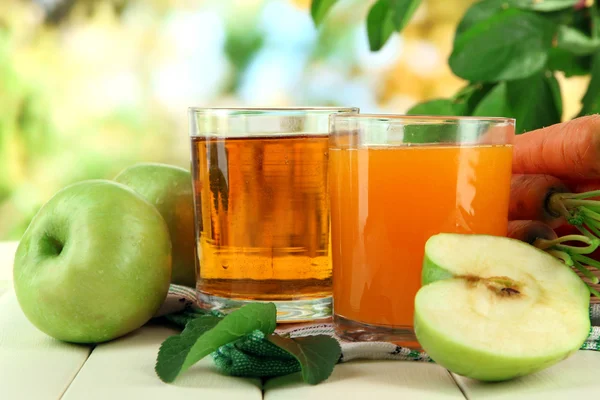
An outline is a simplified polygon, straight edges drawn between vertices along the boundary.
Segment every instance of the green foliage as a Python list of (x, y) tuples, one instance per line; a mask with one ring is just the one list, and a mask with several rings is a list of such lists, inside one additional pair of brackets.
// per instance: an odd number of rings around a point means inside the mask
[(450, 99), (434, 99), (416, 105), (408, 110), (407, 114), (416, 115), (438, 115), (457, 116), (461, 114), (461, 108), (457, 103)]
[(237, 340), (249, 334), (255, 330), (260, 330), (266, 335), (272, 334), (276, 327), (276, 309), (274, 303), (250, 303), (222, 318), (211, 316), (204, 316), (189, 322), (183, 332), (179, 335), (172, 336), (166, 339), (161, 345), (157, 359), (155, 370), (160, 379), (166, 382), (172, 382), (181, 373), (220, 347)]
[(338, 0), (314, 0), (311, 5), (311, 16), (316, 26), (320, 25), (329, 11)]
[(561, 10), (574, 7), (580, 0), (513, 0), (510, 2), (519, 8), (532, 10), (544, 12), (551, 11)]
[(582, 100), (582, 109), (579, 115), (586, 115), (600, 112), (600, 51), (594, 55), (591, 65), (591, 79), (587, 90)]
[(557, 48), (565, 51), (577, 56), (589, 55), (597, 52), (600, 48), (600, 38), (593, 38), (588, 36), (584, 33), (575, 28), (562, 25), (564, 26), (559, 26), (557, 38)]
[[(511, 117), (517, 119), (517, 132), (521, 133), (560, 122), (563, 114), (562, 99), (560, 88), (555, 76), (559, 71), (566, 76), (592, 75), (588, 89), (582, 100), (581, 115), (600, 112), (600, 15), (598, 2), (585, 2), (578, 0), (482, 0), (474, 3), (465, 13), (457, 27), (449, 65), (455, 74), (470, 83), (450, 99), (434, 99), (418, 104), (409, 110), (408, 114), (464, 116)], [(372, 50), (378, 50), (384, 45), (394, 31), (400, 31), (407, 22), (404, 18), (401, 27), (393, 25), (392, 5), (400, 2), (379, 0), (373, 7), (367, 18), (367, 29)]]
[[(184, 323), (186, 327), (181, 333), (167, 338), (160, 347), (155, 368), (157, 375), (165, 382), (172, 382), (182, 373), (207, 355), (219, 350), (228, 349), (225, 353), (238, 352), (243, 359), (254, 358), (255, 364), (283, 362), (285, 369), (298, 370), (296, 366), (287, 362), (294, 359), (298, 362), (304, 381), (310, 384), (316, 384), (328, 379), (341, 356), (341, 349), (338, 341), (326, 335), (318, 335), (296, 338), (282, 337), (274, 333), (276, 326), (276, 306), (272, 303), (249, 303), (225, 316), (208, 315), (192, 316), (186, 323), (184, 318), (177, 324)], [(226, 357), (217, 362), (226, 371), (231, 369), (232, 360)], [(249, 375), (246, 370), (243, 375)]]
[[(371, 7), (368, 13), (367, 20), (367, 31), (370, 49), (373, 51), (379, 51), (387, 41), (394, 31), (401, 32), (421, 4), (421, 0), (377, 0)], [(311, 15), (315, 25), (319, 26), (337, 0), (313, 0), (311, 6)]]
[(373, 52), (382, 48), (394, 31), (400, 32), (408, 22), (420, 4), (421, 0), (378, 0), (371, 8), (367, 17), (367, 30), (370, 48)]
[(224, 47), (225, 53), (236, 70), (229, 88), (231, 92), (235, 92), (238, 88), (243, 74), (252, 59), (264, 44), (264, 39), (262, 33), (255, 29), (241, 29), (234, 31), (228, 31)]
[(367, 30), (370, 49), (374, 51), (381, 49), (394, 31), (393, 13), (392, 13), (387, 0), (378, 0), (369, 11), (367, 18)]
[(317, 384), (328, 378), (331, 374), (341, 355), (341, 348), (337, 340), (327, 335), (318, 335), (293, 338), (288, 338), (275, 335), (271, 335), (268, 340), (273, 343), (293, 356), (297, 359), (301, 367), (302, 371), (303, 380), (310, 384)]
[(525, 78), (538, 72), (545, 67), (552, 41), (555, 26), (543, 18), (533, 13), (512, 9), (507, 9), (496, 14), (490, 18), (474, 25), (456, 37), (453, 50), (449, 60), (449, 64), (453, 72), (459, 77), (471, 81), (494, 82), (498, 81)]

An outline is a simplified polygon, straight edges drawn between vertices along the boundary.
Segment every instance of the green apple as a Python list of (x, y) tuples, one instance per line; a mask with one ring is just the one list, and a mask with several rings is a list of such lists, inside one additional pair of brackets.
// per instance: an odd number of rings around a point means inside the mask
[(117, 175), (115, 180), (130, 187), (156, 207), (168, 225), (173, 249), (172, 283), (195, 287), (196, 276), (195, 267), (195, 249), (193, 192), (191, 174), (185, 169), (170, 165), (155, 163), (140, 163), (127, 168)]
[(584, 283), (570, 268), (554, 257), (524, 242), (503, 237), (445, 233), (432, 236), (426, 243), (423, 270), (423, 284), (415, 298), (415, 333), (421, 346), (435, 362), (457, 374), (483, 381), (500, 381), (526, 375), (546, 368), (566, 358), (579, 349), (588, 336), (590, 328), (589, 310), (590, 292)]
[(78, 343), (99, 343), (125, 335), (146, 323), (162, 305), (169, 288), (171, 271), (171, 246), (166, 223), (154, 206), (126, 186), (108, 180), (92, 180), (73, 184), (57, 192), (39, 211), (31, 222), (20, 242), (15, 256), (14, 269), (14, 287), (18, 301), (25, 315), (38, 329), (59, 340)]

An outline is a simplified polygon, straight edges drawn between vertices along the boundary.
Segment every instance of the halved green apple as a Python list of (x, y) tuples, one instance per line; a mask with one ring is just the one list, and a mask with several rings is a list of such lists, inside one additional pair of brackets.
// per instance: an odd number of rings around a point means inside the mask
[(431, 237), (426, 243), (422, 277), (423, 283), (415, 298), (415, 333), (421, 346), (436, 363), (457, 374), (483, 381), (502, 381), (529, 374), (546, 368), (566, 358), (579, 349), (588, 336), (590, 328), (589, 309), (590, 293), (583, 281), (567, 266), (552, 256), (526, 243), (505, 237), (443, 233)]

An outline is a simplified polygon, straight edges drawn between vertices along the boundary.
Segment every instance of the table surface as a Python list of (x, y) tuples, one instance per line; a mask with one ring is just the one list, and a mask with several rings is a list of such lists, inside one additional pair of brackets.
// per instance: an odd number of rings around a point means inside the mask
[(235, 378), (218, 374), (209, 357), (193, 367), (171, 384), (160, 382), (153, 369), (160, 343), (175, 331), (166, 327), (150, 324), (123, 338), (96, 347), (66, 344), (46, 336), (31, 325), (21, 312), (11, 284), (13, 259), (17, 244), (13, 242), (0, 242), (0, 398), (4, 400), (21, 399), (162, 399), (189, 399), (251, 400), (264, 398), (269, 400), (320, 399), (364, 399), (375, 395), (378, 400), (391, 399), (511, 399), (587, 399), (600, 398), (600, 352), (580, 351), (566, 360), (539, 373), (504, 383), (484, 384), (452, 374), (436, 364), (401, 361), (355, 361), (337, 365), (332, 375), (327, 381), (315, 386), (305, 385), (298, 374), (266, 380)]

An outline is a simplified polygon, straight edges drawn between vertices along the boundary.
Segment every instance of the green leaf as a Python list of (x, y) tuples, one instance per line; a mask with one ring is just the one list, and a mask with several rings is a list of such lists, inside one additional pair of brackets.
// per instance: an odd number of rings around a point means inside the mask
[(483, 99), (495, 86), (495, 84), (483, 83), (471, 83), (460, 90), (455, 95), (453, 99), (454, 104), (457, 111), (457, 115), (464, 116), (471, 116), (478, 105)]
[(155, 368), (156, 372), (161, 379), (166, 382), (171, 382), (177, 377), (193, 344), (206, 332), (215, 327), (222, 319), (218, 317), (210, 315), (206, 315), (190, 321), (186, 325), (184, 330), (178, 335), (172, 336), (166, 339), (161, 345)]
[(250, 303), (222, 318), (210, 316), (204, 316), (189, 322), (182, 333), (168, 338), (162, 343), (158, 355), (155, 370), (160, 379), (166, 382), (172, 382), (181, 373), (200, 360), (220, 347), (236, 340), (258, 329), (267, 335), (274, 332), (276, 325), (276, 306), (272, 303)]
[(516, 132), (518, 134), (551, 125), (562, 121), (562, 100), (558, 83), (555, 78), (551, 73), (540, 73), (522, 80), (512, 81), (507, 83), (507, 101), (512, 111), (512, 117), (516, 119), (517, 123)]
[(525, 78), (539, 72), (545, 66), (552, 43), (555, 26), (542, 17), (533, 13), (513, 9), (509, 9), (497, 13), (492, 17), (476, 24), (456, 37), (453, 50), (449, 60), (449, 64), (453, 72), (461, 78), (472, 81), (490, 82)]
[(421, 0), (388, 0), (390, 9), (391, 9), (393, 14), (393, 18), (392, 18), (396, 31), (399, 32), (403, 29), (410, 20), (421, 3)]
[[(497, 13), (508, 8), (517, 8), (525, 10), (542, 11), (553, 12), (563, 10), (572, 6), (579, 0), (561, 0), (555, 1), (541, 0), (484, 0), (478, 1), (471, 5), (464, 15), (457, 28), (457, 34), (464, 32), (474, 25), (480, 22), (488, 19), (492, 17)], [(552, 15), (556, 18), (564, 18), (571, 14), (573, 10), (569, 10), (561, 14)]]
[(457, 110), (453, 101), (449, 99), (434, 99), (429, 101), (428, 101), (417, 104), (407, 111), (407, 114), (412, 115), (427, 115), (450, 116), (454, 116), (458, 115)]
[(490, 117), (512, 117), (512, 113), (510, 112), (507, 101), (506, 88), (506, 82), (501, 82), (494, 87), (482, 100), (477, 106), (473, 112), (473, 116)]
[(557, 48), (552, 48), (549, 53), (549, 56), (547, 64), (547, 69), (554, 71), (561, 71), (564, 73), (565, 77), (580, 76), (589, 74), (591, 66), (591, 56), (577, 56), (566, 50)]
[(457, 35), (467, 30), (478, 23), (486, 20), (492, 17), (499, 12), (510, 7), (510, 2), (507, 0), (483, 0), (475, 3), (466, 11), (459, 24), (456, 30)]
[(516, 118), (516, 130), (517, 134), (551, 125), (561, 121), (562, 111), (562, 100), (558, 83), (552, 74), (542, 72), (528, 78), (506, 82), (502, 82), (495, 86), (481, 102), (477, 107), (473, 115), (478, 116)]
[(557, 47), (578, 56), (587, 55), (594, 53), (600, 48), (600, 39), (590, 37), (578, 30), (567, 26), (560, 26), (558, 30), (557, 43)]
[(591, 65), (591, 78), (586, 92), (582, 99), (582, 108), (579, 114), (579, 116), (598, 113), (600, 112), (600, 51), (599, 53), (594, 54)]
[(580, 0), (511, 0), (512, 4), (519, 8), (543, 12), (555, 11), (564, 9), (569, 8), (573, 8)]
[(451, 99), (434, 99), (417, 104), (406, 112), (410, 115), (425, 115), (448, 116), (468, 116), (472, 115), (477, 106), (481, 101), (492, 89), (496, 85), (492, 84), (470, 84), (459, 90)]
[(338, 0), (313, 0), (311, 6), (311, 15), (314, 22), (316, 26), (319, 26), (325, 18), (328, 13), (333, 6)]
[(552, 99), (553, 97), (556, 113), (558, 116), (558, 123), (562, 118), (563, 111), (563, 107), (562, 96), (560, 86), (555, 76), (549, 71), (546, 74), (546, 78), (548, 86), (552, 94)]
[(371, 51), (377, 51), (381, 49), (394, 31), (394, 23), (393, 19), (394, 15), (393, 11), (389, 6), (388, 0), (378, 0), (371, 8), (367, 16), (367, 32)]
[(270, 335), (268, 340), (289, 353), (295, 357), (301, 365), (303, 380), (307, 383), (314, 385), (327, 379), (331, 374), (341, 355), (341, 349), (339, 343), (331, 337), (326, 335), (318, 335), (294, 338), (286, 338), (276, 335)]

